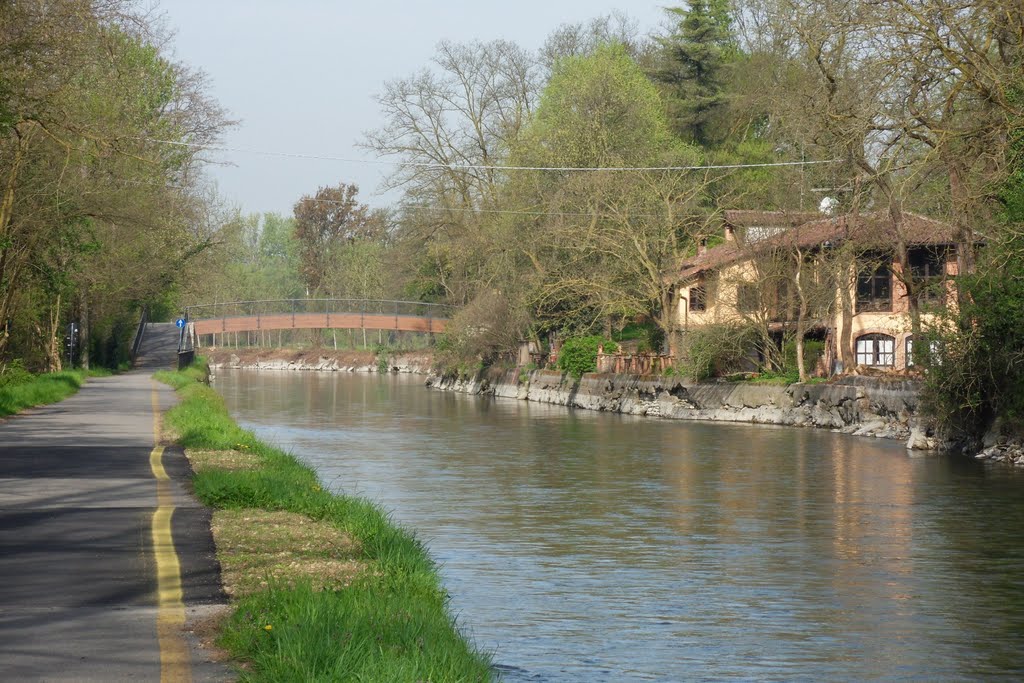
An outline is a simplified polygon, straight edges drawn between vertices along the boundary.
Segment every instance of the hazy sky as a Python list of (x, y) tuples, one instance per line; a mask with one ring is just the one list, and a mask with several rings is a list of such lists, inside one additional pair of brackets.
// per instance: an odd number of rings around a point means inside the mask
[[(385, 81), (407, 76), (427, 66), (439, 41), (510, 40), (532, 50), (540, 47), (548, 35), (561, 24), (581, 22), (620, 9), (636, 20), (642, 33), (650, 31), (663, 21), (665, 5), (678, 4), (669, 0), (522, 0), (498, 3), (485, 0), (436, 0), (432, 2), (381, 2), (345, 0), (165, 0), (159, 5), (175, 35), (175, 58), (208, 73), (211, 93), (241, 124), (225, 136), (224, 145), (236, 148), (353, 158), (375, 158), (354, 147), (364, 132), (381, 124), (375, 98)], [(239, 152), (217, 153), (214, 157), (233, 164), (210, 169), (224, 197), (247, 212), (277, 211), (288, 215), (299, 196), (341, 181), (358, 183), (362, 200), (377, 207), (394, 198), (375, 195), (381, 178), (391, 167), (336, 162), (276, 158)]]

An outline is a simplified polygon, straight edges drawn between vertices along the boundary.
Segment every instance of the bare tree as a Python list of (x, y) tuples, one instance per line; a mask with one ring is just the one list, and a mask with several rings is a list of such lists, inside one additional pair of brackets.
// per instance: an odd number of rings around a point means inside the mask
[(455, 199), (462, 208), (478, 207), (494, 197), (499, 175), (493, 167), (501, 164), (537, 102), (537, 67), (533, 58), (521, 48), (507, 41), (461, 44), (441, 42), (433, 60), (436, 68), (387, 83), (378, 100), (386, 124), (381, 128), (367, 133), (361, 145), (383, 156), (395, 156), (408, 163), (387, 180), (386, 187), (403, 187), (413, 202), (427, 202)]

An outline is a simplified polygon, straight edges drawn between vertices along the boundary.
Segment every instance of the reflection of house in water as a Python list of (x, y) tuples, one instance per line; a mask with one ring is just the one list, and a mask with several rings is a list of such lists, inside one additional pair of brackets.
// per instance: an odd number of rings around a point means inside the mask
[(915, 539), (915, 513), (915, 461), (900, 455), (882, 458), (865, 456), (854, 439), (837, 439), (832, 457), (833, 497), (832, 556), (835, 560), (828, 593), (833, 596), (831, 607), (823, 615), (832, 631), (840, 634), (863, 633), (861, 647), (877, 668), (876, 674), (883, 679), (891, 674), (894, 666), (915, 667), (907, 658), (904, 641), (917, 635), (926, 626), (917, 600), (921, 577), (915, 575), (915, 549), (921, 542)]
[(805, 440), (822, 440), (822, 434), (782, 428), (695, 424), (667, 432), (663, 452), (668, 456), (663, 459), (666, 480), (675, 493), (668, 501), (673, 510), (672, 525), (682, 533), (719, 538), (726, 542), (742, 543), (754, 536), (762, 540), (793, 533), (794, 523), (802, 530), (806, 526), (804, 500), (808, 493), (818, 491), (819, 483), (808, 480)]
[[(791, 573), (795, 592), (828, 594), (841, 608), (827, 619), (866, 621), (892, 611), (892, 601), (905, 601), (911, 592), (907, 585), (914, 569), (912, 557), (915, 517), (915, 461), (900, 454), (863, 447), (865, 443), (852, 437), (790, 429), (755, 428), (758, 433), (747, 440), (740, 426), (733, 434), (711, 434), (729, 427), (695, 427), (665, 432), (664, 475), (674, 494), (665, 502), (671, 507), (671, 523), (685, 541), (683, 554), (703, 565), (720, 562), (727, 547), (737, 554), (727, 576), (738, 583)], [(858, 605), (870, 605), (867, 615), (857, 615)], [(892, 629), (910, 628), (906, 624), (893, 623)], [(835, 610), (835, 606), (817, 606), (823, 611)]]
[[(904, 213), (904, 222), (898, 229), (886, 212), (823, 218), (818, 214), (786, 212), (725, 211), (725, 241), (715, 247), (700, 246), (698, 253), (682, 262), (675, 278), (677, 286), (678, 324), (683, 333), (713, 324), (756, 320), (766, 325), (776, 337), (794, 329), (799, 303), (795, 273), (798, 260), (803, 264), (800, 284), (806, 295), (809, 288), (816, 288), (822, 301), (811, 313), (810, 335), (827, 341), (826, 357), (834, 361), (842, 358), (842, 344), (858, 366), (901, 370), (913, 365), (909, 291), (913, 291), (926, 323), (935, 310), (944, 307), (954, 294), (951, 278), (957, 274), (957, 256), (952, 226), (916, 214)], [(910, 272), (905, 274), (895, 253), (897, 243), (906, 245)]]
[(872, 567), (896, 574), (910, 573), (911, 569), (907, 553), (913, 539), (913, 515), (915, 498), (914, 475), (914, 461), (901, 455), (882, 458), (869, 456), (858, 451), (856, 439), (837, 438), (831, 459), (833, 488), (834, 528), (833, 541), (835, 557), (839, 559), (860, 559), (857, 563), (841, 565), (852, 570), (862, 567)]

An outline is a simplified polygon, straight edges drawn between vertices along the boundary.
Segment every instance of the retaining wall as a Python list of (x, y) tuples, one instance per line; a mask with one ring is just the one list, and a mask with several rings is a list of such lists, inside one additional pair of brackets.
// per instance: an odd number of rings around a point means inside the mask
[(918, 407), (918, 385), (911, 381), (892, 381), (863, 377), (850, 377), (828, 384), (796, 384), (785, 386), (739, 383), (692, 383), (678, 378), (604, 374), (586, 374), (579, 380), (553, 371), (533, 371), (523, 383), (515, 370), (498, 378), (469, 380), (431, 376), (426, 385), (439, 389), (482, 394), (588, 409), (667, 418), (815, 427), (832, 429), (851, 434), (903, 440), (913, 449), (936, 449), (938, 442), (915, 418)]

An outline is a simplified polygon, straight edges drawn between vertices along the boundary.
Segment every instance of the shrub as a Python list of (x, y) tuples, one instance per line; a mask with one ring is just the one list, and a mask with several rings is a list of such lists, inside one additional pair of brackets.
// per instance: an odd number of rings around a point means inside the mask
[(569, 338), (564, 343), (559, 353), (558, 362), (559, 369), (578, 379), (585, 373), (596, 371), (598, 347), (603, 345), (606, 353), (615, 353), (618, 349), (617, 344), (600, 336), (593, 336)]
[(529, 318), (525, 311), (515, 306), (503, 295), (497, 292), (485, 291), (456, 313), (449, 322), (444, 335), (439, 339), (436, 347), (440, 364), (449, 368), (482, 360), (486, 366), (502, 354), (514, 351), (528, 328)]
[[(978, 273), (961, 277), (960, 285), (963, 295), (958, 310), (951, 311), (948, 318), (919, 343), (927, 370), (923, 406), (952, 434), (967, 441), (980, 439), (997, 420), (1007, 428), (1024, 431), (1020, 426), (1024, 421), (1024, 285), (1024, 261), (1010, 249), (997, 247), (989, 259), (980, 263)], [(936, 353), (926, 352), (933, 347)]]
[(689, 331), (684, 337), (683, 346), (688, 374), (695, 380), (702, 380), (741, 370), (748, 366), (754, 352), (757, 335), (755, 330), (748, 326), (733, 324), (718, 324)]

